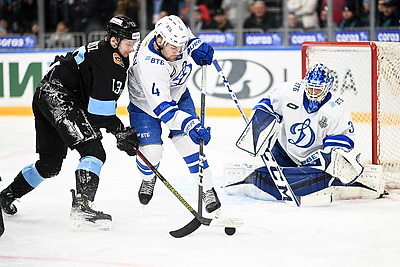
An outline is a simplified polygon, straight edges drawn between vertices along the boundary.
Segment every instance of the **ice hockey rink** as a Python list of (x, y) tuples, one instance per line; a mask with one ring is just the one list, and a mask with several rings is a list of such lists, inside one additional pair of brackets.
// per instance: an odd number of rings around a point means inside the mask
[[(192, 234), (178, 240), (169, 235), (169, 231), (178, 229), (192, 220), (193, 216), (159, 180), (156, 185), (155, 194), (150, 204), (144, 207), (138, 201), (137, 192), (141, 181), (133, 159), (116, 148), (114, 137), (104, 132), (104, 145), (107, 152), (107, 160), (102, 170), (99, 188), (95, 202), (97, 209), (113, 215), (113, 228), (109, 231), (73, 228), (69, 216), (71, 201), (70, 189), (75, 187), (74, 171), (78, 163), (78, 152), (70, 151), (58, 176), (44, 182), (36, 189), (16, 203), (19, 211), (16, 216), (4, 216), (6, 231), (0, 239), (0, 266), (125, 266), (148, 267), (263, 266), (399, 266), (400, 244), (400, 195), (391, 194), (382, 199), (337, 201), (327, 206), (317, 207), (291, 207), (284, 203), (258, 200), (241, 196), (228, 195), (221, 187), (223, 183), (223, 166), (228, 163), (246, 163), (261, 164), (261, 160), (249, 156), (235, 147), (235, 142), (244, 126), (242, 118), (206, 118), (206, 124), (211, 126), (212, 136), (211, 143), (204, 148), (214, 175), (214, 182), (222, 203), (222, 216), (243, 218), (244, 224), (233, 236), (226, 235), (223, 228), (202, 226)], [(0, 189), (6, 187), (23, 167), (36, 161), (33, 117), (0, 117), (0, 175), (2, 179)], [(164, 154), (159, 171), (193, 207), (197, 207), (197, 186), (169, 139), (164, 137), (165, 145)], [(122, 120), (127, 123), (128, 119), (125, 115)]]

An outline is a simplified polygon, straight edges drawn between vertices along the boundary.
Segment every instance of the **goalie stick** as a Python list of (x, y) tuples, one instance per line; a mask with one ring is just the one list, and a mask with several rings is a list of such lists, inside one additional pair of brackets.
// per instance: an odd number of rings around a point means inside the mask
[(202, 217), (180, 194), (164, 177), (150, 162), (139, 150), (136, 150), (136, 153), (163, 183), (173, 194), (192, 214), (195, 218), (186, 225), (179, 229), (174, 231), (170, 231), (171, 235), (176, 238), (180, 238), (186, 236), (190, 234), (200, 227), (202, 224), (208, 226), (221, 227), (230, 228), (239, 227), (243, 225), (242, 219), (236, 218), (215, 218), (211, 219)]
[[(281, 195), (283, 201), (288, 204), (294, 206), (300, 206), (300, 203), (298, 199), (295, 195), (291, 187), (272, 154), (269, 150), (266, 150), (264, 154), (261, 157), (268, 170), (270, 175), (274, 182), (276, 187)], [(217, 60), (213, 60), (213, 64), (222, 80), (236, 106), (241, 114), (247, 125), (249, 121), (235, 94), (232, 90), (230, 86), (229, 82), (225, 76)]]

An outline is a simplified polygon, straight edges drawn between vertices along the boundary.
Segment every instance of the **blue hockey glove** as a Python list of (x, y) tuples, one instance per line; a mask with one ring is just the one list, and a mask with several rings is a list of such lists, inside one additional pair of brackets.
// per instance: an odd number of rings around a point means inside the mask
[(194, 38), (189, 41), (188, 48), (188, 53), (193, 59), (197, 65), (202, 66), (203, 64), (203, 60), (209, 66), (212, 62), (214, 51), (213, 47), (199, 39), (200, 38)]
[(199, 120), (193, 116), (191, 116), (183, 121), (182, 126), (182, 131), (186, 133), (191, 139), (195, 144), (200, 144), (200, 140), (204, 140), (204, 145), (208, 144), (211, 138), (210, 131), (210, 127), (204, 128), (206, 127), (202, 126)]

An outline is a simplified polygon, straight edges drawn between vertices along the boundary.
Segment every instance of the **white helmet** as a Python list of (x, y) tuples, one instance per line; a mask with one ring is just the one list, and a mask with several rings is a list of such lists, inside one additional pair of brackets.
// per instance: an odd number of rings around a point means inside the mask
[(171, 16), (166, 16), (157, 21), (155, 25), (155, 36), (161, 36), (163, 39), (162, 47), (167, 43), (175, 46), (182, 47), (186, 46), (186, 45), (189, 40), (189, 31), (184, 23), (179, 17), (174, 15), (169, 15)]

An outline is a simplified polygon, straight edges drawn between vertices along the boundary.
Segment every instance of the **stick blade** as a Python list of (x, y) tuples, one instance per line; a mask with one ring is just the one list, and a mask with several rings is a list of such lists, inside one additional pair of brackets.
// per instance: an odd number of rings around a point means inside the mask
[(181, 238), (186, 236), (192, 233), (196, 230), (201, 226), (201, 222), (196, 218), (195, 218), (183, 227), (179, 229), (174, 231), (170, 231), (171, 236), (175, 237), (176, 238)]

